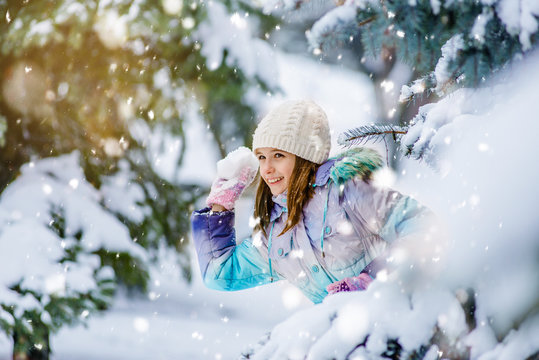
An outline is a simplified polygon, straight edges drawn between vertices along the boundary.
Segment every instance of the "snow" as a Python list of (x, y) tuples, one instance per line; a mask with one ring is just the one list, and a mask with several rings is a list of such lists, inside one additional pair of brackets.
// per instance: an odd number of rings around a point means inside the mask
[(269, 14), (277, 10), (283, 9), (284, 10), (291, 10), (297, 8), (300, 4), (301, 6), (301, 0), (264, 0), (262, 1), (263, 9), (264, 13)]
[[(272, 330), (271, 339), (262, 346), (255, 347), (253, 359), (282, 359), (286, 355), (291, 359), (321, 359), (330, 358), (343, 359), (356, 348), (357, 344), (367, 341), (365, 347), (371, 356), (385, 351), (387, 339), (399, 337), (405, 351), (416, 348), (418, 344), (426, 342), (432, 335), (432, 327), (437, 324), (443, 331), (459, 333), (464, 327), (463, 313), (452, 311), (459, 306), (448, 291), (441, 290), (418, 293), (411, 302), (396, 284), (386, 284), (376, 281), (365, 292), (340, 293), (327, 297), (323, 303), (298, 312)], [(438, 320), (433, 314), (445, 313), (445, 320)]]
[(477, 16), (477, 17), (471, 30), (470, 36), (474, 39), (482, 43), (484, 42), (484, 38), (487, 24), (493, 17), (492, 11), (490, 11), (485, 8), (481, 14)]
[[(105, 215), (98, 203), (100, 195), (85, 179), (84, 174), (78, 163), (79, 152), (74, 153), (57, 158), (50, 158), (41, 160), (24, 165), (21, 170), (22, 174), (15, 183), (8, 187), (2, 194), (0, 205), (8, 216), (7, 220), (11, 226), (16, 225), (18, 220), (25, 221), (30, 218), (38, 225), (46, 227), (54, 221), (50, 213), (56, 209), (61, 209), (65, 212), (66, 234), (69, 238), (79, 231), (83, 232), (82, 242), (88, 251), (105, 246), (117, 251), (128, 251), (137, 256), (144, 256), (139, 247), (132, 244), (126, 229), (117, 219), (110, 215)], [(106, 232), (115, 232), (114, 238)]]
[(440, 0), (430, 0), (430, 2), (432, 9), (434, 15), (435, 15), (439, 14), (441, 6), (441, 4)]
[[(57, 295), (72, 298), (99, 296), (101, 290), (96, 281), (100, 279), (114, 279), (114, 272), (110, 269), (98, 272), (101, 262), (100, 258), (91, 252), (101, 249), (117, 252), (125, 252), (145, 262), (147, 258), (145, 250), (131, 241), (127, 228), (99, 205), (100, 195), (86, 180), (79, 164), (79, 153), (75, 152), (63, 156), (33, 161), (21, 167), (19, 177), (4, 190), (0, 198), (0, 262), (5, 270), (0, 273), (0, 316), (7, 324), (14, 325), (17, 318), (31, 332), (33, 324), (25, 313), (34, 309), (40, 315), (43, 322), (52, 326), (48, 305), (53, 304)], [(2, 334), (0, 348), (11, 350), (10, 342)], [(52, 229), (57, 221), (62, 222), (58, 225), (63, 231), (62, 236)], [(10, 290), (16, 286), (20, 287), (20, 293)], [(89, 300), (85, 308), (93, 310)], [(65, 312), (72, 311), (66, 304)], [(3, 309), (11, 309), (13, 315)], [(68, 250), (74, 254), (68, 256)], [(75, 257), (76, 262), (69, 259)]]
[[(537, 131), (535, 109), (537, 98), (535, 89), (538, 78), (539, 56), (536, 52), (523, 62), (515, 64), (513, 72), (502, 74), (486, 88), (456, 96), (459, 101), (443, 100), (434, 106), (427, 117), (445, 117), (448, 112), (454, 117), (434, 131), (435, 135), (428, 141), (430, 147), (438, 147), (442, 157), (438, 164), (442, 171), (437, 176), (424, 170), (421, 179), (414, 178), (415, 171), (409, 170), (407, 187), (429, 202), (431, 207), (446, 220), (455, 242), (450, 258), (459, 260), (450, 263), (444, 277), (450, 285), (473, 286), (478, 289), (477, 301), (482, 319), (491, 325), (497, 334), (506, 331), (539, 296), (539, 288), (534, 276), (537, 272), (537, 263), (533, 254), (537, 253), (536, 235), (539, 230), (534, 214), (537, 200), (536, 184), (539, 179), (539, 172), (531, 159), (535, 151), (533, 132)], [(518, 119), (519, 126), (509, 126), (508, 119)], [(460, 107), (460, 113), (452, 112), (451, 107)], [(453, 140), (448, 143), (443, 140), (449, 137)]]
[(112, 212), (117, 213), (134, 222), (141, 222), (150, 211), (148, 207), (139, 205), (145, 199), (144, 191), (141, 186), (132, 180), (135, 176), (131, 170), (127, 161), (122, 160), (118, 162), (119, 171), (113, 175), (104, 178), (100, 191), (103, 196), (103, 202)]
[[(413, 145), (412, 155), (418, 158), (422, 156), (427, 162), (440, 151), (455, 141), (454, 134), (446, 132), (445, 125), (451, 122), (456, 122), (467, 121), (474, 114), (485, 113), (494, 102), (492, 96), (488, 103), (469, 101), (476, 98), (476, 93), (470, 89), (459, 89), (440, 101), (436, 104), (428, 104), (421, 107), (413, 120), (418, 126), (412, 126), (402, 138), (402, 143), (408, 147)], [(445, 161), (433, 166), (445, 167)]]
[[(356, 17), (357, 15), (358, 6), (344, 5), (335, 8), (328, 12), (321, 18), (315, 22), (311, 29), (307, 31), (306, 35), (311, 49), (316, 51), (328, 46), (331, 46), (340, 41), (343, 42), (350, 40), (348, 36), (344, 38), (331, 38), (336, 34), (347, 34), (353, 32), (357, 25)], [(350, 30), (346, 30), (348, 27)]]
[(398, 100), (401, 104), (402, 103), (406, 102), (412, 99), (416, 94), (420, 94), (424, 92), (426, 88), (425, 83), (423, 79), (419, 79), (412, 82), (412, 85), (408, 86), (409, 85), (402, 85), (400, 95)]
[(186, 110), (188, 113), (183, 125), (186, 136), (186, 148), (182, 165), (177, 174), (177, 179), (185, 183), (196, 183), (209, 186), (215, 178), (215, 164), (221, 158), (217, 146), (213, 140), (213, 135), (208, 130), (207, 125), (195, 104), (191, 104)]
[(239, 177), (242, 170), (247, 167), (251, 169), (258, 169), (258, 161), (251, 150), (251, 149), (244, 147), (240, 147), (235, 150), (230, 152), (225, 158), (217, 162), (217, 177), (224, 179), (234, 179)]
[[(51, 340), (55, 353), (52, 359), (59, 360), (127, 359), (226, 359), (237, 358), (249, 343), (254, 343), (270, 328), (278, 321), (284, 320), (294, 309), (287, 310), (282, 305), (280, 296), (290, 285), (283, 283), (239, 292), (225, 293), (207, 289), (203, 284), (198, 272), (194, 273), (194, 282), (190, 286), (181, 278), (172, 258), (151, 269), (152, 279), (149, 297), (130, 297), (126, 294), (119, 294), (112, 309), (101, 316), (93, 316), (88, 319), (88, 327), (64, 328)], [(310, 306), (305, 301), (302, 306)]]
[(434, 71), (434, 75), (436, 79), (436, 92), (440, 95), (444, 95), (444, 88), (446, 85), (447, 81), (451, 79), (451, 74), (448, 68), (449, 62), (453, 61), (457, 57), (457, 52), (463, 48), (464, 44), (463, 36), (461, 34), (457, 34), (451, 38), (442, 46), (441, 51), (442, 54), (437, 63)]
[[(0, 199), (0, 221), (2, 225), (0, 240), (2, 263), (7, 264), (12, 271), (2, 273), (0, 280), (1, 286), (10, 286), (25, 278), (24, 284), (37, 291), (47, 293), (45, 285), (47, 277), (63, 273), (66, 268), (57, 262), (64, 257), (64, 248), (78, 232), (82, 233), (80, 244), (85, 252), (103, 248), (113, 251), (127, 252), (144, 260), (147, 256), (140, 246), (132, 243), (127, 230), (115, 217), (103, 211), (99, 204), (100, 195), (86, 180), (78, 162), (78, 152), (56, 158), (47, 158), (24, 165), (21, 169), (21, 176), (4, 191)], [(93, 268), (99, 266), (87, 254), (88, 261), (81, 260), (71, 266), (67, 274), (67, 286), (73, 288), (88, 287), (87, 274), (84, 265)], [(57, 220), (51, 215), (55, 211), (61, 211), (65, 221), (65, 239), (61, 239), (48, 227)]]
[[(338, 66), (332, 66), (314, 61), (307, 57), (282, 53), (276, 51), (274, 55), (275, 61), (275, 71), (279, 74), (274, 80), (281, 91), (271, 95), (261, 95), (257, 89), (249, 91), (246, 101), (259, 110), (258, 115), (258, 122), (272, 108), (289, 99), (309, 99), (314, 101), (324, 109), (328, 117), (332, 136), (332, 150), (330, 157), (343, 150), (337, 144), (338, 135), (356, 124), (365, 124), (373, 122), (377, 117), (376, 107), (373, 105), (375, 96), (370, 80), (365, 76)], [(185, 117), (184, 128), (186, 135), (186, 151), (182, 167), (178, 171), (176, 179), (180, 179), (184, 182), (200, 183), (210, 186), (216, 175), (216, 163), (220, 158), (219, 152), (203, 119), (198, 112), (197, 106), (193, 103), (185, 110), (190, 113)], [(170, 167), (163, 166), (159, 163), (158, 167), (163, 169), (162, 174), (166, 174), (166, 170), (170, 171)], [(160, 155), (155, 155), (159, 158), (167, 156), (167, 152), (163, 151)], [(138, 134), (149, 134), (143, 128)], [(173, 151), (168, 156), (172, 157), (176, 156)], [(161, 140), (154, 140), (158, 145)], [(339, 93), (333, 90), (339, 88)], [(311, 76), (314, 72), (318, 76)]]
[(526, 320), (521, 326), (519, 331), (511, 331), (510, 333), (502, 343), (497, 345), (494, 349), (477, 358), (480, 360), (500, 360), (523, 359), (527, 358), (538, 351), (537, 340), (537, 336), (539, 333), (539, 316), (535, 315)]
[(531, 49), (531, 44), (530, 37), (537, 32), (538, 28), (539, 4), (536, 0), (499, 0), (496, 4), (496, 8), (499, 16), (507, 31), (513, 35), (518, 34), (524, 51)]
[[(58, 246), (58, 242), (55, 235), (50, 231), (41, 227), (36, 228), (33, 220), (25, 219), (6, 227), (2, 232), (0, 236), (0, 262), (11, 271), (3, 271), (0, 277), (0, 283), (4, 286), (7, 284), (14, 284), (18, 282), (22, 279), (28, 279), (25, 285), (28, 288), (42, 292), (46, 289), (41, 289), (43, 277), (42, 274), (61, 272), (62, 268), (57, 262), (63, 256), (63, 250)], [(36, 237), (40, 239), (36, 244)], [(15, 245), (13, 239), (17, 239)], [(33, 279), (32, 283), (29, 279)]]
[(207, 1), (206, 6), (208, 14), (208, 20), (198, 26), (197, 30), (193, 34), (193, 39), (201, 42), (201, 53), (206, 59), (206, 66), (211, 70), (216, 70), (223, 60), (223, 50), (227, 50), (228, 54), (224, 62), (230, 67), (237, 66), (249, 78), (258, 78), (271, 87), (275, 87), (275, 65), (273, 61), (273, 51), (268, 43), (257, 38), (252, 29), (248, 13), (235, 13), (231, 15), (223, 4), (213, 1)]

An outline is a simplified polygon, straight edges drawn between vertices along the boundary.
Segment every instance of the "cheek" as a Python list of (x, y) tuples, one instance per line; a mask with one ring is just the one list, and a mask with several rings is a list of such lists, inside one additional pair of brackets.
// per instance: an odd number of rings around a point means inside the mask
[(292, 175), (294, 168), (294, 163), (290, 163), (292, 164), (288, 164), (287, 171), (287, 176), (289, 179)]

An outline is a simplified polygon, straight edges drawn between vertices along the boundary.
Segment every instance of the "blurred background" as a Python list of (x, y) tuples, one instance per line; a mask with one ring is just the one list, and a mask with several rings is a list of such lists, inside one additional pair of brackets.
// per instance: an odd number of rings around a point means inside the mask
[[(425, 174), (448, 169), (434, 157), (440, 145), (458, 137), (431, 138), (444, 125), (462, 113), (428, 124), (428, 105), (463, 87), (480, 87), (515, 58), (521, 60), (536, 47), (538, 10), (531, 5), (517, 16), (506, 2), (466, 2), (460, 7), (434, 2), (393, 2), (386, 7), (374, 2), (351, 1), (133, 0), (0, 0), (0, 359), (233, 359), (298, 310), (313, 307), (299, 291), (285, 282), (236, 293), (218, 293), (203, 287), (190, 237), (190, 213), (202, 206), (216, 172), (216, 162), (240, 145), (250, 146), (255, 125), (268, 110), (285, 99), (311, 98), (326, 110), (332, 131), (332, 155), (366, 141), (383, 154), (387, 168), (383, 182), (401, 188), (437, 209), (445, 202), (424, 191), (433, 184), (417, 182)], [(251, 235), (252, 188), (237, 207), (237, 240)], [(532, 289), (514, 319), (536, 312), (536, 292)], [(475, 113), (467, 103), (466, 114)]]

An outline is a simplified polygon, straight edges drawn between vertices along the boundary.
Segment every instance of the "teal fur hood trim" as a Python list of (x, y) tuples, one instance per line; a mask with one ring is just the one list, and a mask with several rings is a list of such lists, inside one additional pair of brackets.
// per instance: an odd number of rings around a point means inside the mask
[(329, 161), (335, 161), (330, 171), (329, 178), (336, 184), (341, 185), (353, 178), (358, 177), (367, 182), (371, 180), (373, 172), (381, 168), (383, 164), (382, 158), (378, 152), (372, 149), (360, 147), (361, 148), (356, 148), (350, 149), (336, 156), (329, 159)]

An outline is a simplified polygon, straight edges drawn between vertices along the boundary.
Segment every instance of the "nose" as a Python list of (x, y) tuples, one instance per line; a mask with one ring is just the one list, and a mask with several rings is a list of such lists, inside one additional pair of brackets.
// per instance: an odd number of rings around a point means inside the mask
[(261, 169), (261, 173), (265, 175), (269, 175), (270, 174), (274, 171), (274, 167), (272, 163), (271, 159), (267, 159), (267, 160), (263, 162), (264, 163), (260, 165)]

